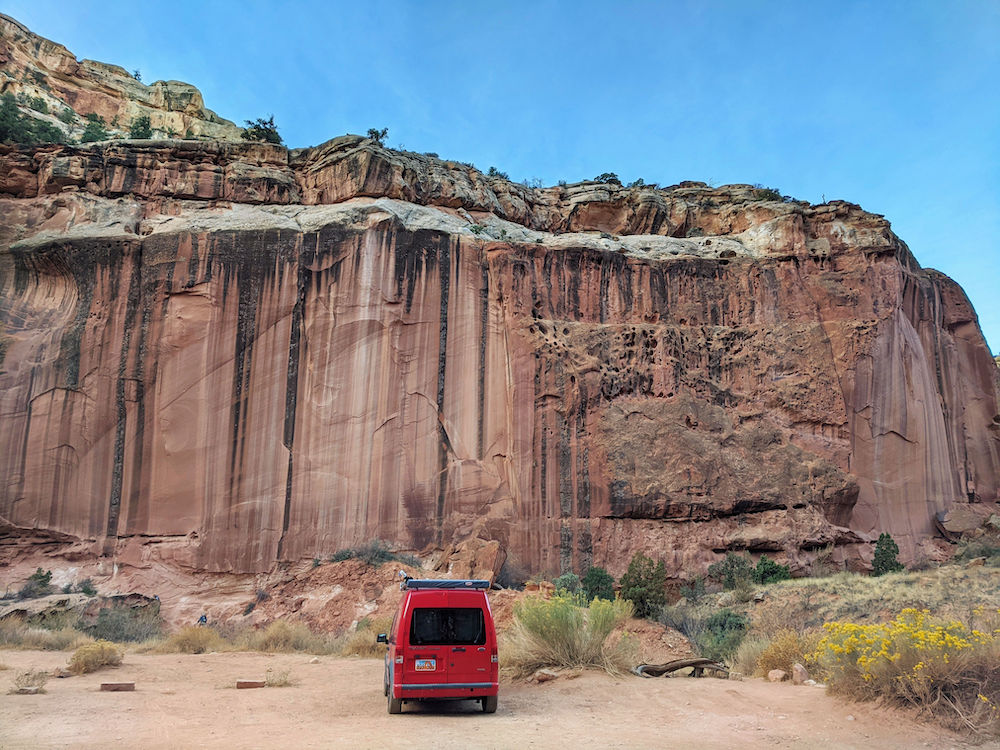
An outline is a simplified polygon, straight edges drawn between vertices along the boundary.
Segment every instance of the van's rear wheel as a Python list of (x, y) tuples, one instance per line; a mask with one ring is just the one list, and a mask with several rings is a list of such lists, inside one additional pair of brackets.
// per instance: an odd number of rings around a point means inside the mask
[(498, 702), (498, 697), (494, 695), (492, 696), (488, 696), (481, 698), (482, 708), (484, 713), (496, 713)]
[(389, 714), (401, 714), (402, 700), (394, 698), (391, 693), (391, 687), (387, 697), (387, 708)]

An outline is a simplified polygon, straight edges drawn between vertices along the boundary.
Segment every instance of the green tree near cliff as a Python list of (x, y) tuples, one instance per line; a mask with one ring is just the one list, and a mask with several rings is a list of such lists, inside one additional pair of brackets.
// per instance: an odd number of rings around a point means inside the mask
[(91, 113), (86, 116), (87, 123), (81, 138), (81, 143), (95, 142), (105, 140), (108, 138), (107, 126), (103, 118), (95, 113)]
[(132, 120), (128, 136), (132, 139), (148, 139), (152, 137), (151, 121), (149, 115), (140, 115)]
[(254, 121), (246, 120), (246, 127), (243, 131), (242, 138), (248, 141), (260, 141), (281, 145), (283, 141), (276, 128), (272, 114), (268, 119), (258, 118)]
[(889, 533), (882, 532), (876, 544), (873, 562), (873, 576), (880, 576), (885, 574), (904, 570), (904, 566), (898, 562), (897, 558), (899, 551), (898, 546)]
[(626, 572), (620, 579), (620, 597), (632, 601), (637, 617), (654, 618), (658, 616), (666, 602), (666, 570), (662, 560), (655, 562), (641, 553), (635, 553)]
[(12, 93), (7, 92), (0, 99), (0, 142), (31, 145), (45, 143), (63, 142), (65, 137), (61, 130), (47, 122), (22, 115), (17, 105), (16, 99)]
[(371, 128), (367, 132), (367, 137), (380, 147), (384, 146), (384, 141), (388, 134), (388, 129), (386, 128), (379, 129)]

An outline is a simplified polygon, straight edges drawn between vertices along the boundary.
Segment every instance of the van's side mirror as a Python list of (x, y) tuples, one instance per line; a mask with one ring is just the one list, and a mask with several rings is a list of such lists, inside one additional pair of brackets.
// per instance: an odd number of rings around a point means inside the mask
[(376, 641), (379, 643), (388, 644), (388, 637), (386, 633), (382, 633), (377, 635)]

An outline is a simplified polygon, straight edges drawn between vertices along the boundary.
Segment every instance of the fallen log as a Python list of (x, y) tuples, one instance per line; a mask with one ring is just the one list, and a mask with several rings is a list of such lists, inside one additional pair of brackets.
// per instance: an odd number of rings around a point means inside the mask
[(728, 676), (729, 670), (725, 665), (710, 659), (699, 657), (690, 657), (675, 660), (659, 665), (642, 664), (632, 669), (633, 673), (643, 677), (659, 677), (689, 667), (693, 668), (692, 676), (701, 677), (705, 668), (724, 673)]

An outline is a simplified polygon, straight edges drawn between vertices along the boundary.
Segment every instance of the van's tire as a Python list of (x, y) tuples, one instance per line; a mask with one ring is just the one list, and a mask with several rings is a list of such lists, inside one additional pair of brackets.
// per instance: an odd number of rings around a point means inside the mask
[(402, 700), (394, 698), (389, 692), (387, 698), (387, 709), (389, 714), (400, 714), (402, 709)]
[(483, 713), (496, 713), (498, 702), (498, 696), (494, 695), (492, 696), (486, 696), (481, 698)]

